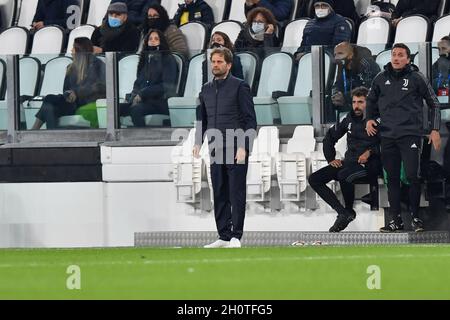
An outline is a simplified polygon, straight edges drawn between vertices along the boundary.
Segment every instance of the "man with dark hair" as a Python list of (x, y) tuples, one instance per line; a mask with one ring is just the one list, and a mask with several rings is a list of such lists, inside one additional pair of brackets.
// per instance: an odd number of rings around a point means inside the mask
[(193, 152), (194, 157), (199, 157), (200, 148), (206, 132), (210, 148), (211, 162), (211, 177), (213, 189), (215, 217), (219, 239), (205, 248), (241, 247), (240, 240), (243, 234), (246, 202), (246, 179), (248, 167), (248, 157), (251, 146), (251, 141), (246, 142), (246, 136), (251, 140), (256, 130), (256, 118), (252, 96), (250, 88), (244, 81), (231, 75), (230, 71), (232, 66), (233, 56), (230, 50), (226, 48), (216, 48), (212, 52), (210, 57), (214, 79), (203, 86), (200, 95), (200, 104), (198, 108), (198, 120), (196, 124), (196, 140)]
[[(356, 180), (368, 176), (370, 181), (376, 181), (381, 170), (381, 165), (378, 147), (379, 141), (377, 136), (369, 137), (366, 132), (366, 120), (364, 116), (364, 112), (366, 108), (366, 98), (368, 93), (368, 89), (364, 87), (360, 87), (353, 90), (352, 95), (352, 111), (340, 122), (329, 129), (323, 142), (323, 149), (324, 155), (329, 165), (313, 173), (309, 178), (309, 183), (319, 196), (339, 214), (334, 224), (329, 230), (331, 232), (339, 232), (345, 229), (351, 221), (355, 219), (356, 213), (353, 209), (355, 194), (353, 182)], [(335, 144), (347, 133), (347, 148), (344, 161), (336, 158)], [(339, 181), (344, 199), (345, 208), (340, 202), (334, 193), (326, 184), (333, 180)]]
[(433, 64), (432, 68), (433, 88), (437, 94), (439, 100), (443, 103), (449, 103), (450, 74), (450, 37), (445, 35), (438, 43), (439, 55), (439, 59)]
[[(401, 165), (403, 161), (407, 179), (410, 184), (409, 193), (409, 201), (412, 218), (412, 229), (417, 232), (424, 230), (423, 222), (419, 217), (419, 213), (421, 190), (421, 184), (419, 173), (422, 144), (422, 138), (426, 131), (424, 130), (426, 123), (423, 118), (424, 99), (431, 110), (430, 119), (429, 144), (433, 143), (434, 149), (439, 150), (441, 142), (439, 131), (440, 127), (440, 106), (436, 96), (428, 80), (419, 72), (417, 67), (411, 64), (411, 51), (405, 44), (395, 44), (392, 51), (391, 60), (385, 67), (385, 71), (381, 73), (374, 79), (368, 98), (367, 119), (367, 131), (370, 136), (376, 135), (379, 131), (381, 138), (381, 146), (382, 162), (388, 176), (388, 194), (391, 220), (379, 231), (384, 232), (396, 232), (404, 228), (401, 216), (400, 195), (400, 177)], [(378, 124), (375, 119), (380, 119)]]
[(187, 23), (195, 21), (204, 23), (206, 26), (211, 27), (214, 23), (214, 15), (211, 7), (203, 0), (184, 0), (184, 4), (180, 4), (178, 9), (173, 19), (175, 23), (178, 27)]
[(146, 7), (152, 4), (158, 3), (158, 1), (154, 0), (111, 0), (111, 3), (122, 2), (126, 3), (128, 8), (128, 20), (137, 26), (142, 24), (146, 18), (145, 13), (146, 15)]
[(314, 0), (315, 18), (308, 22), (305, 27), (303, 33), (303, 39), (301, 45), (298, 49), (295, 56), (298, 61), (304, 53), (310, 50), (311, 46), (316, 45), (333, 46), (333, 47), (342, 42), (349, 42), (351, 39), (351, 31), (346, 19), (334, 12), (334, 0)]
[(362, 86), (369, 88), (376, 75), (380, 72), (380, 68), (373, 58), (370, 50), (364, 47), (353, 45), (348, 42), (342, 42), (335, 47), (334, 52), (334, 56), (335, 60), (338, 65), (336, 81), (332, 89), (332, 102), (335, 108), (340, 112), (346, 112), (352, 109), (352, 98), (351, 94), (353, 89)]
[(275, 17), (277, 21), (281, 23), (285, 22), (289, 19), (293, 9), (291, 0), (246, 0), (245, 5), (245, 13), (247, 17), (248, 12), (257, 7), (264, 7), (271, 11)]
[(415, 15), (423, 15), (427, 17), (433, 21), (437, 17), (437, 13), (441, 0), (399, 0), (393, 13), (392, 14), (392, 25), (397, 26), (400, 20), (408, 16)]

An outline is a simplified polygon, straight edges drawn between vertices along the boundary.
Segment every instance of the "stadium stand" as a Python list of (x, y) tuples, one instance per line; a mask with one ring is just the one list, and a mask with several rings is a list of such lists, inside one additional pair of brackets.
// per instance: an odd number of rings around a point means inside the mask
[(293, 54), (297, 51), (298, 47), (301, 45), (303, 37), (303, 30), (310, 19), (306, 18), (301, 18), (296, 20), (292, 21), (286, 25), (284, 36), (284, 40), (282, 46), (281, 51), (287, 52)]
[(437, 42), (445, 36), (449, 36), (450, 24), (450, 15), (444, 15), (439, 18), (436, 22), (434, 26), (433, 36), (432, 38), (432, 42)]
[(22, 27), (12, 27), (3, 31), (0, 35), (0, 54), (6, 55), (7, 54), (25, 54), (27, 50), (29, 39), (29, 34), (27, 29)]
[(229, 19), (241, 22), (245, 22), (246, 20), (244, 5), (245, 5), (245, 0), (232, 0), (231, 3), (230, 11), (229, 15)]
[(258, 65), (259, 67), (258, 57), (255, 53), (251, 52), (240, 52), (236, 54), (240, 57), (240, 58), (243, 69), (244, 79), (250, 87), (251, 88), (253, 89), (255, 84), (255, 80), (257, 75)]
[[(373, 54), (377, 54), (384, 49), (384, 46), (389, 42), (389, 38), (391, 31), (390, 22), (386, 19), (382, 17), (371, 17), (361, 22), (360, 27), (359, 25), (358, 35), (356, 43), (363, 46), (369, 44)], [(381, 44), (383, 48), (380, 48), (378, 52), (376, 52), (371, 48), (374, 48), (374, 45), (379, 45)]]
[(199, 22), (189, 22), (179, 27), (179, 28), (186, 38), (190, 54), (190, 57), (199, 53), (206, 48), (207, 40), (207, 27), (203, 24)]
[(68, 42), (67, 47), (66, 54), (70, 54), (73, 47), (74, 39), (80, 37), (84, 37), (91, 38), (92, 34), (95, 30), (95, 26), (89, 25), (82, 25), (72, 30), (69, 34)]
[(110, 2), (110, 0), (95, 0), (93, 1), (91, 0), (89, 6), (87, 21), (87, 24), (98, 26), (101, 25), (102, 21), (106, 14), (108, 6), (109, 6)]
[(212, 36), (215, 32), (220, 31), (228, 35), (228, 36), (233, 44), (236, 40), (239, 34), (243, 28), (243, 26), (240, 22), (236, 21), (222, 21), (214, 26), (211, 32)]

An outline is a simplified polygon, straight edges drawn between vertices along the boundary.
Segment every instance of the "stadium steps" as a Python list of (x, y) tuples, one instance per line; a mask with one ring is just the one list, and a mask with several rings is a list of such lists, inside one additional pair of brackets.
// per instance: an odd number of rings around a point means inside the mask
[[(252, 247), (268, 247), (272, 246), (307, 245), (388, 245), (411, 244), (435, 244), (450, 243), (450, 233), (446, 231), (434, 231), (418, 233), (411, 232), (395, 233), (388, 234), (376, 232), (343, 232), (339, 233), (317, 232), (262, 232), (250, 231), (245, 233), (242, 242), (243, 246)], [(201, 247), (216, 240), (217, 236), (217, 232), (149, 232), (135, 233), (135, 247)]]

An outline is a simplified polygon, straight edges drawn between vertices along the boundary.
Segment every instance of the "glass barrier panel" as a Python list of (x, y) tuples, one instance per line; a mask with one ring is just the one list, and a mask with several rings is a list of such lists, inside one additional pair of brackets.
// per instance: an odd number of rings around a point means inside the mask
[(60, 129), (73, 130), (106, 128), (106, 82), (104, 57), (89, 53), (77, 53), (70, 55), (34, 55), (22, 56), (19, 61), (20, 103), (20, 125), (22, 130), (49, 130)]
[(7, 71), (6, 66), (7, 61), (5, 55), (0, 55), (0, 130), (7, 130), (8, 118), (8, 116), (6, 96), (7, 80), (6, 75)]

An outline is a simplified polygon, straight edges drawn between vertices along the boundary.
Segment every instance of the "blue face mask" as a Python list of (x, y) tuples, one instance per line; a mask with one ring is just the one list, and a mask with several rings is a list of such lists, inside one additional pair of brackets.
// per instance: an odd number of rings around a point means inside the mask
[(111, 16), (108, 16), (108, 22), (110, 27), (113, 28), (117, 28), (121, 26), (122, 25), (122, 21), (118, 18), (115, 18)]

